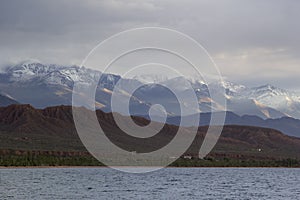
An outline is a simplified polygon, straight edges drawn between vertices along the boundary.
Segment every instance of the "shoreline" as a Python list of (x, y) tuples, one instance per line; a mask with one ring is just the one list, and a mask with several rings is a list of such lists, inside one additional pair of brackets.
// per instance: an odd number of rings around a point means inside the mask
[[(28, 154), (24, 155), (0, 155), (0, 169), (14, 168), (18, 169), (19, 168), (108, 168), (108, 167), (93, 157), (89, 155), (85, 156), (78, 156), (44, 155), (37, 155)], [(175, 161), (169, 164), (166, 168), (300, 168), (300, 160), (291, 158), (279, 159), (265, 159), (259, 158), (255, 159), (247, 158), (237, 158), (233, 159), (225, 157), (223, 158), (218, 158), (210, 157), (203, 159), (188, 159), (180, 157)], [(143, 163), (146, 164), (154, 164), (147, 166), (135, 166), (137, 165), (130, 166), (120, 165), (112, 166), (109, 168), (165, 168), (164, 165), (157, 166), (156, 164), (164, 164), (162, 163)], [(126, 164), (139, 164), (133, 162), (131, 163), (123, 163)]]
[(111, 166), (113, 167), (105, 166), (6, 166), (0, 166), (0, 169), (59, 169), (78, 168), (105, 168), (109, 169), (120, 168), (159, 168), (163, 169), (164, 168), (197, 168), (220, 168), (227, 169), (225, 168), (232, 169), (236, 168), (239, 169), (253, 169), (257, 168), (259, 169), (264, 168), (269, 169), (267, 168), (274, 169), (281, 169), (279, 168), (286, 169), (300, 169), (300, 167), (285, 167), (281, 166), (277, 167), (250, 167), (252, 166), (245, 167), (241, 167), (239, 166), (235, 167), (231, 166), (227, 167), (217, 167), (219, 166), (212, 167), (206, 166), (202, 167), (189, 167), (191, 166), (183, 167), (179, 167), (169, 166), (165, 167), (157, 166)]

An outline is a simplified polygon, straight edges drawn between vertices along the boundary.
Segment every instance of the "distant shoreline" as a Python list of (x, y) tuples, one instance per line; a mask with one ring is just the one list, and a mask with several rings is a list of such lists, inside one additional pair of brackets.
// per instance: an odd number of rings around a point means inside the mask
[[(41, 155), (28, 154), (24, 155), (0, 155), (0, 168), (77, 168), (98, 167), (107, 168), (107, 166), (100, 162), (90, 155), (81, 156), (79, 155), (74, 156), (46, 155)], [(235, 168), (300, 168), (300, 160), (291, 158), (279, 159), (272, 159), (238, 158), (218, 158), (208, 157), (203, 159), (195, 158), (189, 158), (189, 159), (181, 157), (169, 165), (168, 168)], [(129, 167), (134, 167), (161, 168), (161, 166), (112, 166), (116, 168)]]
[(160, 169), (167, 168), (217, 168), (240, 169), (248, 169), (246, 168), (253, 169), (257, 168), (276, 169), (281, 169), (279, 168), (286, 169), (300, 169), (300, 167), (282, 167), (284, 166), (276, 167), (231, 167), (233, 166), (227, 167), (201, 167), (189, 167), (191, 166), (183, 167), (179, 167), (169, 166), (165, 167), (155, 166), (114, 166), (110, 167), (106, 166), (6, 166), (0, 166), (0, 169), (59, 169), (78, 168), (104, 168), (108, 169), (113, 168), (162, 168)]

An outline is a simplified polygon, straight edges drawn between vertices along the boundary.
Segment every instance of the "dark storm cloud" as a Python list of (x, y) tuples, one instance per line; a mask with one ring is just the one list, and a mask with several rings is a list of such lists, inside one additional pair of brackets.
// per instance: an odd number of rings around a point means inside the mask
[(36, 58), (44, 62), (67, 64), (78, 64), (95, 45), (115, 33), (131, 28), (146, 26), (159, 26), (171, 28), (187, 33), (205, 46), (215, 59), (223, 74), (230, 79), (253, 85), (259, 82), (267, 81), (275, 84), (279, 81), (290, 80), (285, 82), (291, 87), (296, 87), (300, 82), (296, 77), (300, 72), (300, 28), (299, 24), (300, 14), (300, 1), (294, 0), (249, 0), (241, 1), (237, 0), (215, 1), (208, 0), (202, 1), (179, 1), (174, 0), (160, 1), (146, 1), (134, 0), (128, 1), (106, 0), (101, 1), (93, 0), (57, 0), (51, 1), (29, 0), (20, 1), (12, 0), (3, 0), (0, 4), (0, 63), (15, 62), (30, 58)]

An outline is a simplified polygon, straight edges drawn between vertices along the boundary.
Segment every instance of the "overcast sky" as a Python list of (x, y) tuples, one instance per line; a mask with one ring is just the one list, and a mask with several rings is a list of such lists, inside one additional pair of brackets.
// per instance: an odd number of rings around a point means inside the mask
[(1, 0), (0, 5), (0, 65), (4, 66), (10, 63), (15, 63), (30, 59), (37, 59), (44, 63), (71, 64), (79, 64), (92, 48), (100, 42), (112, 35), (127, 29), (148, 26), (156, 26), (174, 29), (190, 35), (205, 47), (215, 60), (223, 75), (229, 80), (251, 86), (255, 86), (268, 83), (285, 88), (300, 90), (300, 0), (226, 0), (222, 1), (216, 0), (193, 1), (171, 0), (148, 1), (144, 0), (119, 1), (115, 0), (52, 0), (48, 1), (34, 0)]

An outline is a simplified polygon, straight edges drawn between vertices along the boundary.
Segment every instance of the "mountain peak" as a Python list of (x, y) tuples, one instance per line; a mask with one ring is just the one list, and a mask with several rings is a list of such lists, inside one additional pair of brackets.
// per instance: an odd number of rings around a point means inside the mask
[(223, 81), (219, 83), (222, 85), (227, 89), (230, 89), (228, 88), (235, 90), (235, 91), (239, 91), (248, 88), (244, 85), (239, 84), (232, 82), (223, 80)]
[[(249, 88), (243, 85), (224, 80), (221, 82), (205, 83), (200, 80), (182, 76), (172, 77), (161, 75), (150, 74), (145, 76), (135, 77), (145, 84), (150, 81), (158, 84), (153, 84), (143, 88), (135, 93), (136, 104), (134, 110), (135, 114), (139, 114), (152, 103), (159, 101), (164, 102), (165, 106), (172, 110), (172, 113), (176, 112), (175, 106), (177, 101), (173, 101), (167, 88), (173, 88), (177, 92), (185, 95), (188, 90), (192, 87), (198, 99), (200, 109), (194, 112), (210, 112), (208, 111), (222, 109), (218, 105), (218, 100), (210, 100), (211, 94), (224, 95), (227, 100), (227, 109), (237, 113), (248, 114), (256, 114), (259, 116), (268, 110), (271, 117), (278, 116), (271, 108), (293, 117), (300, 118), (300, 95), (276, 87), (270, 84), (268, 84), (253, 88)], [(110, 111), (111, 93), (120, 79), (123, 82), (121, 88), (123, 92), (129, 91), (141, 83), (133, 78), (129, 79), (123, 78), (118, 75), (102, 73), (92, 69), (75, 66), (67, 66), (52, 64), (44, 64), (36, 60), (28, 60), (9, 68), (5, 71), (0, 73), (1, 90), (13, 97), (19, 102), (30, 103), (36, 107), (43, 108), (48, 106), (63, 105), (71, 105), (72, 99), (71, 100), (74, 83), (79, 82), (85, 85), (89, 85), (98, 81), (96, 100), (108, 110), (105, 111)], [(4, 96), (2, 99), (3, 105), (7, 105), (8, 100)], [(166, 88), (158, 86), (160, 82)], [(254, 102), (248, 100), (256, 100)]]
[(38, 64), (36, 63), (41, 64), (41, 61), (40, 61), (36, 59), (28, 59), (26, 60), (25, 60), (19, 63), (18, 65), (24, 65), (24, 66), (32, 64)]
[(11, 80), (20, 81), (28, 80), (29, 79), (35, 76), (40, 76), (38, 75), (44, 74), (50, 71), (50, 66), (47, 66), (37, 62), (30, 62), (26, 61), (19, 64), (13, 66), (7, 69), (7, 73), (9, 74)]
[(276, 87), (275, 86), (268, 83), (268, 84), (263, 85), (256, 87), (253, 88), (260, 89), (265, 89), (274, 90), (278, 88)]
[(267, 84), (257, 87), (252, 88), (252, 89), (254, 92), (259, 94), (264, 93), (264, 94), (269, 93), (273, 95), (288, 95), (288, 91), (285, 90), (277, 87), (270, 84)]
[(156, 84), (164, 82), (173, 78), (176, 78), (174, 77), (168, 77), (167, 75), (161, 74), (145, 74), (141, 75), (137, 75), (131, 78), (138, 81), (139, 81), (143, 83), (152, 83)]

